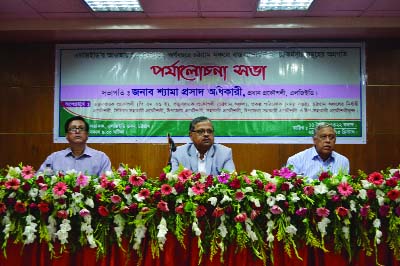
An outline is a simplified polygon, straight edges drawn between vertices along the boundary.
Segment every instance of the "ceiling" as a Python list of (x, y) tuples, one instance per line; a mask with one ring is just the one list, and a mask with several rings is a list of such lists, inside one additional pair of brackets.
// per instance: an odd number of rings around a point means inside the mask
[(251, 41), (270, 40), (344, 39), (400, 38), (400, 0), (315, 0), (308, 11), (290, 11), (256, 12), (256, 7), (258, 0), (141, 0), (144, 13), (94, 13), (80, 0), (0, 0), (0, 42), (125, 42), (139, 41), (143, 42), (168, 41), (247, 40)]

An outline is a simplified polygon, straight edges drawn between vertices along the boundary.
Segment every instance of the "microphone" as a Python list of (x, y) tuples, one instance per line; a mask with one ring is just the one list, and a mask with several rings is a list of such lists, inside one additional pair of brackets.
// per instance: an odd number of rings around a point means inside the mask
[(170, 150), (173, 152), (177, 151), (176, 150), (176, 146), (173, 140), (170, 135), (170, 133), (167, 134), (168, 140), (168, 142), (170, 146)]

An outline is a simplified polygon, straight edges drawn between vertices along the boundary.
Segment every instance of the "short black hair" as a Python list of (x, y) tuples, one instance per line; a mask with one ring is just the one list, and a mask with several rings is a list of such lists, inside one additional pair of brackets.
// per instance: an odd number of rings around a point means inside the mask
[(89, 132), (89, 125), (85, 119), (83, 117), (79, 116), (74, 116), (66, 120), (65, 125), (64, 124), (65, 133), (69, 132), (68, 131), (69, 125), (72, 121), (79, 120), (84, 122), (86, 129), (87, 132)]
[(190, 132), (194, 130), (196, 124), (204, 121), (210, 121), (210, 122), (212, 121), (208, 118), (204, 116), (199, 116), (201, 117), (197, 117), (195, 118), (190, 122), (189, 129)]

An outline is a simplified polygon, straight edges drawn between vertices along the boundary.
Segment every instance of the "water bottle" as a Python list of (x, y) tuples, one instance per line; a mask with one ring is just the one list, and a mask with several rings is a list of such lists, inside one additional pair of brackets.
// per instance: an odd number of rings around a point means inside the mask
[(44, 176), (49, 177), (51, 177), (54, 173), (52, 167), (51, 169), (51, 164), (46, 164), (46, 165), (43, 172)]

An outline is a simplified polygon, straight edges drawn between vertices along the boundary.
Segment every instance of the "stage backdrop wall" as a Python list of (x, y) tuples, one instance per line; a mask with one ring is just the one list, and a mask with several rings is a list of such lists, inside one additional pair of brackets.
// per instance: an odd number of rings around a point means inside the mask
[[(0, 115), (0, 169), (8, 165), (16, 165), (21, 162), (32, 165), (37, 169), (50, 152), (65, 148), (68, 144), (59, 144), (53, 143), (53, 129), (55, 44), (0, 44), (0, 90), (1, 94)], [(367, 83), (366, 91), (367, 99), (367, 144), (347, 144), (337, 145), (337, 151), (346, 155), (351, 163), (351, 173), (356, 173), (358, 169), (370, 172), (390, 166), (397, 166), (400, 162), (400, 110), (399, 106), (400, 92), (400, 45), (398, 41), (391, 40), (382, 42), (374, 41), (366, 41), (366, 61)], [(289, 156), (309, 146), (304, 144), (228, 144), (233, 150), (234, 161), (238, 170), (250, 172), (253, 168), (269, 172), (283, 165)], [(92, 147), (107, 152), (115, 168), (121, 161), (131, 166), (139, 166), (151, 176), (157, 176), (168, 161), (168, 144), (127, 144), (91, 144)]]

